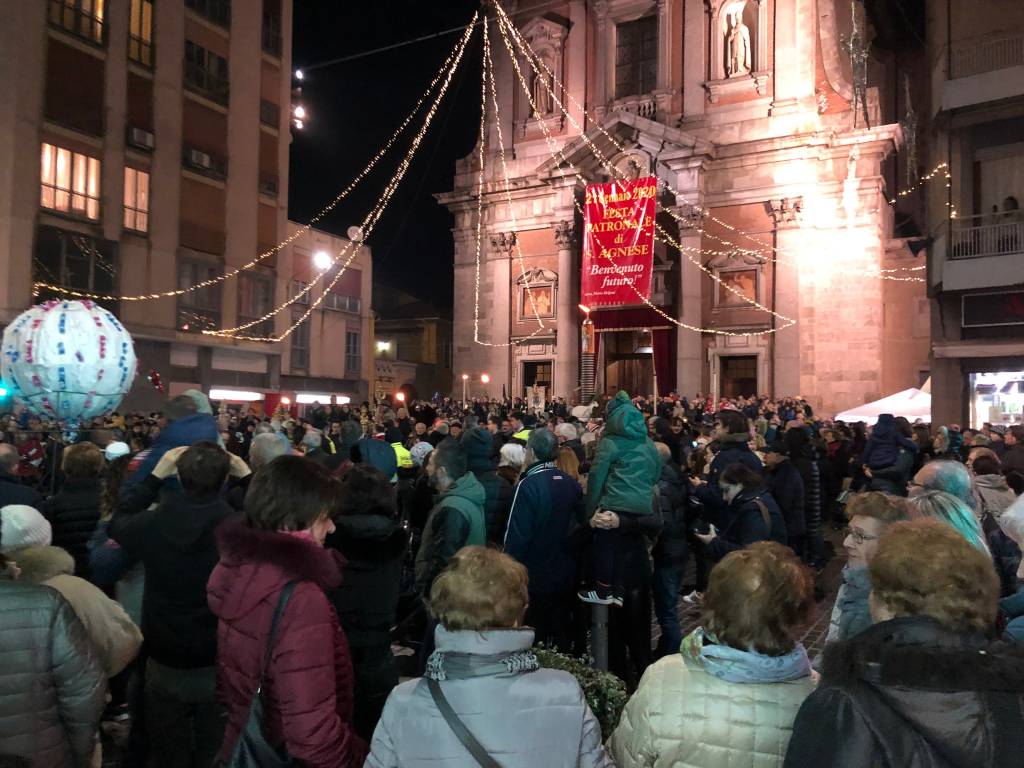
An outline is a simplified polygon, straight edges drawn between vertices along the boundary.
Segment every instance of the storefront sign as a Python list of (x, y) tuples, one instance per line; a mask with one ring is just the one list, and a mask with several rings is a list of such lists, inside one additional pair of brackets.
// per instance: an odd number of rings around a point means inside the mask
[(603, 307), (641, 304), (650, 298), (653, 267), (654, 225), (656, 207), (657, 177), (647, 177), (638, 180), (589, 185), (586, 191), (581, 287), (581, 302), (588, 307)]

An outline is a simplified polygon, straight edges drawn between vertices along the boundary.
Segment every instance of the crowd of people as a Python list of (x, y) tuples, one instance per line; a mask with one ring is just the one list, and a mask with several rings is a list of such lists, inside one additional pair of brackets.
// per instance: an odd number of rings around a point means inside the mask
[[(802, 398), (633, 398), (623, 392), (575, 408), (557, 399), (534, 411), (523, 400), (381, 402), (357, 406), (315, 403), (303, 413), (215, 410), (200, 391), (170, 398), (161, 413), (113, 415), (68, 434), (24, 411), (0, 419), (0, 764), (59, 768), (100, 764), (104, 733), (127, 730), (121, 764), (167, 768), (276, 765), (339, 766), (836, 766), (1018, 766), (1024, 753), (1024, 497), (1024, 425), (966, 430), (883, 415), (871, 426), (822, 419)], [(608, 666), (631, 694), (614, 728), (603, 728), (575, 676), (540, 664), (536, 646), (587, 659), (606, 614)], [(823, 652), (814, 656), (799, 641), (822, 601), (821, 573), (834, 554), (829, 529), (844, 530), (845, 561)], [(683, 632), (680, 599), (700, 613), (700, 625)]]

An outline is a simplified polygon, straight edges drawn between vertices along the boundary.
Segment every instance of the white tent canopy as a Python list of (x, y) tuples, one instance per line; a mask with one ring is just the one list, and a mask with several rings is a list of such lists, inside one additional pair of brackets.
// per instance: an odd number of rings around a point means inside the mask
[(902, 416), (913, 422), (918, 419), (929, 423), (931, 419), (931, 398), (929, 386), (927, 382), (922, 389), (910, 388), (878, 400), (848, 410), (836, 415), (834, 420), (852, 423), (860, 421), (870, 424), (875, 424), (882, 413), (890, 413), (896, 416)]

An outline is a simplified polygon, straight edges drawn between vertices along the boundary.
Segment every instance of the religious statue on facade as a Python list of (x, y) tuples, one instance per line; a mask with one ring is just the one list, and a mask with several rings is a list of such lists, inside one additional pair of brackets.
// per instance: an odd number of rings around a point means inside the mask
[(729, 29), (726, 35), (726, 48), (727, 52), (726, 75), (729, 78), (750, 74), (752, 70), (751, 41), (748, 27), (743, 23), (742, 14), (742, 6), (728, 15)]
[[(533, 118), (544, 118), (553, 113), (552, 82), (543, 66), (533, 76), (531, 87), (531, 93), (534, 106)], [(542, 59), (545, 65), (547, 65), (546, 59)]]

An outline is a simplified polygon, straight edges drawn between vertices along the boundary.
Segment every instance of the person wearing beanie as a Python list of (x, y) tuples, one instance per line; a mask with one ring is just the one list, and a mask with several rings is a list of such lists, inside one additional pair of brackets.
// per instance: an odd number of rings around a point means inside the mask
[(51, 525), (37, 509), (23, 505), (9, 505), (0, 509), (0, 552), (20, 567), (20, 581), (48, 586), (61, 593), (84, 626), (108, 677), (118, 674), (135, 658), (141, 646), (142, 634), (120, 605), (105, 595), (98, 587), (75, 575), (75, 561), (66, 550), (51, 545)]
[(513, 500), (513, 489), (508, 480), (497, 473), (497, 468), (492, 457), (493, 439), (489, 430), (479, 427), (466, 433), (461, 442), (466, 446), (468, 468), (484, 488), (485, 494), (485, 512), (487, 543), (497, 545), (503, 540)]
[(410, 451), (411, 457), (416, 467), (421, 467), (425, 466), (428, 456), (435, 449), (429, 442), (423, 441), (414, 445)]

